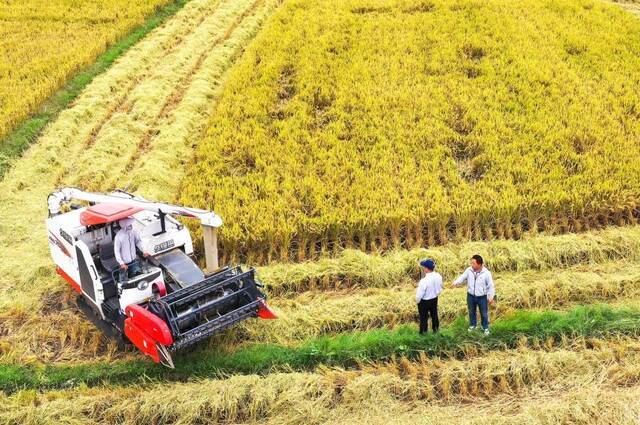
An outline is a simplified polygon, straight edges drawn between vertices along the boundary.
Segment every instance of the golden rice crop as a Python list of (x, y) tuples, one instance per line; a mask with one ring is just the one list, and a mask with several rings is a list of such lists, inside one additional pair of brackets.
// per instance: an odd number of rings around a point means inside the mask
[(133, 2), (125, 0), (72, 1), (68, 0), (26, 0), (0, 3), (0, 72), (0, 141), (20, 121), (36, 110), (38, 106), (56, 90), (61, 87), (70, 76), (91, 62), (111, 44), (134, 27), (142, 23), (146, 16), (171, 0), (148, 0)]
[[(54, 309), (43, 316), (40, 312), (47, 300), (57, 299), (64, 284), (55, 274), (49, 255), (44, 226), (47, 194), (59, 186), (77, 184), (85, 188), (105, 191), (121, 185), (158, 199), (172, 199), (183, 169), (180, 165), (189, 154), (192, 141), (202, 129), (201, 121), (211, 113), (227, 71), (273, 9), (279, 4), (278, 0), (246, 0), (240, 1), (192, 0), (172, 18), (127, 52), (106, 72), (96, 77), (70, 107), (45, 129), (42, 135), (14, 165), (0, 183), (0, 248), (12, 254), (0, 261), (0, 310), (5, 318), (0, 323), (2, 329), (17, 323), (32, 323), (32, 331), (23, 335), (22, 342), (46, 358), (64, 360), (81, 355), (77, 350), (109, 356), (110, 350), (103, 351), (104, 345), (75, 309)], [(42, 339), (31, 339), (35, 328)], [(3, 340), (3, 351), (6, 356), (7, 344)]]
[(579, 341), (561, 348), (548, 351), (523, 348), (490, 354), (465, 361), (457, 360), (440, 361), (424, 358), (414, 362), (399, 358), (384, 364), (364, 365), (362, 369), (353, 371), (323, 368), (310, 373), (275, 373), (264, 376), (235, 376), (224, 379), (211, 379), (187, 383), (165, 383), (142, 386), (91, 388), (44, 392), (24, 391), (0, 398), (0, 421), (26, 424), (47, 422), (55, 419), (71, 423), (167, 423), (234, 422), (262, 420), (314, 423), (320, 423), (332, 417), (336, 410), (348, 411), (375, 404), (402, 403), (407, 407), (418, 404), (446, 409), (460, 407), (460, 402), (483, 405), (485, 399), (495, 403), (512, 397), (523, 398), (544, 395), (571, 397), (597, 385), (610, 388), (635, 386), (638, 382), (638, 363), (640, 351), (637, 341), (625, 339), (602, 341)]
[(640, 130), (640, 96), (639, 21), (616, 6), (593, 0), (493, 1), (397, 0), (291, 0), (273, 18), (231, 75), (206, 137), (198, 146), (182, 191), (182, 202), (216, 210), (226, 221), (221, 242), (225, 257), (255, 263), (279, 260), (314, 258), (343, 247), (372, 251), (443, 243), (453, 239), (516, 238), (529, 231), (567, 232), (636, 221), (640, 159), (636, 143)]

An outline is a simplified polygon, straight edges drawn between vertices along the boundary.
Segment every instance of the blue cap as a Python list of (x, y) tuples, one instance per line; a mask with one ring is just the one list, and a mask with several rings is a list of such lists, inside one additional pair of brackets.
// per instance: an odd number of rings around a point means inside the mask
[(423, 267), (427, 268), (432, 271), (435, 270), (435, 261), (431, 259), (426, 259), (421, 261), (420, 260), (420, 265)]

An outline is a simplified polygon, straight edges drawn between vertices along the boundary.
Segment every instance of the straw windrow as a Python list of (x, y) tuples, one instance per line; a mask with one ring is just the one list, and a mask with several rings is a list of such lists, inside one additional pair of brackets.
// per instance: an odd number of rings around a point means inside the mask
[[(385, 326), (390, 327), (417, 321), (417, 310), (414, 299), (415, 292), (414, 285), (407, 283), (403, 286), (387, 288), (366, 288), (344, 291), (322, 291), (308, 292), (286, 299), (274, 298), (269, 304), (278, 314), (278, 320), (246, 322), (216, 338), (213, 344), (228, 344), (255, 341), (295, 344), (304, 339), (321, 335), (352, 330), (365, 330)], [(640, 266), (623, 261), (617, 261), (597, 265), (589, 264), (561, 270), (515, 272), (501, 273), (494, 276), (500, 300), (490, 310), (491, 320), (500, 319), (518, 309), (541, 309), (550, 310), (597, 302), (608, 302), (640, 297)], [(446, 289), (439, 297), (439, 313), (441, 323), (448, 323), (467, 314), (465, 288)]]

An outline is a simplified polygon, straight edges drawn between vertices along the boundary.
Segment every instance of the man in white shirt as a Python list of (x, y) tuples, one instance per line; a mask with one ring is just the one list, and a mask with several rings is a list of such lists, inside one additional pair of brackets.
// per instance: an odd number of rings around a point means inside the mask
[(418, 306), (418, 310), (420, 319), (420, 334), (428, 332), (428, 317), (431, 317), (433, 332), (437, 332), (439, 327), (438, 310), (437, 304), (438, 296), (443, 291), (442, 276), (438, 273), (434, 271), (435, 267), (435, 262), (431, 259), (427, 259), (420, 262), (420, 266), (424, 269), (424, 276), (419, 282), (416, 294), (416, 302)]
[(485, 335), (490, 335), (489, 327), (488, 304), (492, 304), (495, 296), (495, 288), (491, 273), (488, 269), (483, 266), (483, 258), (479, 255), (474, 255), (471, 259), (469, 268), (452, 283), (455, 287), (467, 281), (467, 302), (469, 314), (470, 325), (468, 330), (471, 331), (475, 330), (477, 326), (477, 310), (480, 309), (481, 324)]
[[(136, 255), (136, 247), (142, 251), (143, 249), (139, 232), (133, 228), (133, 219), (129, 217), (119, 221), (120, 228), (114, 239), (114, 251), (115, 257), (120, 266), (119, 275), (119, 281), (124, 282), (129, 278), (141, 272), (141, 267)], [(145, 258), (150, 254), (144, 253)]]

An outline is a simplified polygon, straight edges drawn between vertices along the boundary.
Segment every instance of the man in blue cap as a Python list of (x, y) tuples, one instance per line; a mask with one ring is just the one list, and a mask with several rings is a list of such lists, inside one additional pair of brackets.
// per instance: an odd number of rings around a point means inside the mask
[(416, 294), (416, 302), (418, 305), (418, 309), (420, 320), (420, 334), (428, 332), (428, 317), (431, 317), (433, 332), (437, 332), (439, 327), (438, 310), (437, 302), (438, 296), (443, 291), (442, 277), (439, 273), (435, 272), (435, 262), (431, 259), (426, 259), (419, 262), (424, 271), (424, 276), (419, 282)]

